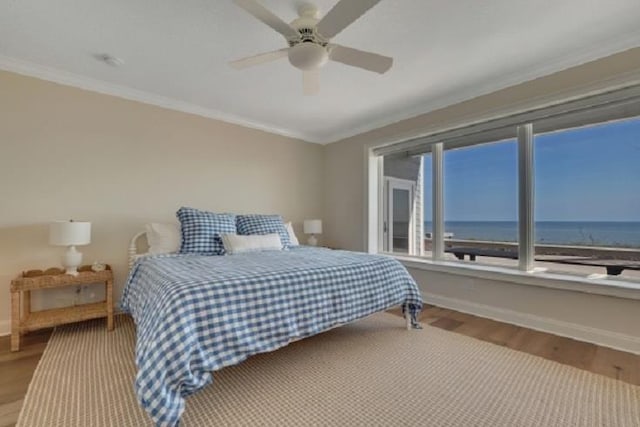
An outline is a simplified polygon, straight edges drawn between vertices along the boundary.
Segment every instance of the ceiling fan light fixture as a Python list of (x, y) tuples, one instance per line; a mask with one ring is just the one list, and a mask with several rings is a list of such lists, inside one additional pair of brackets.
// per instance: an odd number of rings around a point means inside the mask
[(313, 43), (301, 43), (291, 47), (288, 51), (288, 57), (291, 64), (295, 67), (304, 71), (313, 70), (320, 68), (328, 61), (329, 57), (326, 47)]

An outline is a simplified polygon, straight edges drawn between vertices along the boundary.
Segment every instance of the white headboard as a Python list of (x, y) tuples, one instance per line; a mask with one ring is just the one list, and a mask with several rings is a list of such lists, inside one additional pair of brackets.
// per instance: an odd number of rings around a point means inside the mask
[(140, 238), (144, 236), (146, 241), (146, 231), (141, 231), (133, 236), (130, 242), (128, 253), (128, 266), (130, 271), (138, 256), (139, 255), (138, 251), (138, 242)]

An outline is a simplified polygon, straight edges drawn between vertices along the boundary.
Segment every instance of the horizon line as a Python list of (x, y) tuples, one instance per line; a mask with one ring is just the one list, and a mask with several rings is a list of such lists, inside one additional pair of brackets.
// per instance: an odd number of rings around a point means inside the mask
[[(581, 222), (604, 223), (640, 223), (640, 219), (638, 220), (560, 220), (544, 219), (542, 220), (536, 220), (533, 222), (565, 222), (570, 223)], [(471, 220), (449, 219), (445, 219), (444, 222), (518, 222), (518, 219), (510, 220)], [(425, 220), (422, 222), (432, 222), (432, 220)]]

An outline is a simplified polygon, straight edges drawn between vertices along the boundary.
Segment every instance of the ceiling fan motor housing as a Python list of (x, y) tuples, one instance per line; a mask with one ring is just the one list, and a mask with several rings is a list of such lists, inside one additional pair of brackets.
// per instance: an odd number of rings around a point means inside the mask
[(318, 69), (328, 62), (329, 57), (328, 52), (326, 47), (328, 43), (316, 30), (316, 26), (318, 22), (318, 11), (312, 5), (306, 5), (307, 8), (299, 10), (300, 16), (289, 24), (297, 30), (300, 36), (297, 39), (289, 40), (290, 48), (288, 52), (288, 57), (291, 64), (295, 67), (304, 71)]

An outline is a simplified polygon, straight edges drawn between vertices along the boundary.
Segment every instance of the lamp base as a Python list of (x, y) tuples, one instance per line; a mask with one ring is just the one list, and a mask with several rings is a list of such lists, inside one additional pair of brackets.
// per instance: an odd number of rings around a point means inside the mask
[(66, 270), (65, 274), (76, 276), (79, 274), (76, 268), (81, 265), (82, 261), (82, 253), (78, 252), (74, 246), (70, 246), (67, 251), (63, 256), (62, 263)]
[(307, 241), (307, 244), (310, 246), (317, 246), (318, 242), (316, 237), (314, 236), (316, 235), (310, 235), (310, 236)]

